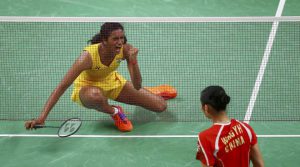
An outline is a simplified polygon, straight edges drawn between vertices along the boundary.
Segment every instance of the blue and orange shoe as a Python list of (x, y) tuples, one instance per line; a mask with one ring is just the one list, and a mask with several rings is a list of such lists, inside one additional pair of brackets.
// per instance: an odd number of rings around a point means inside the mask
[(114, 121), (115, 126), (121, 131), (124, 132), (128, 132), (132, 130), (133, 128), (131, 121), (127, 119), (126, 115), (124, 113), (122, 107), (118, 106), (112, 106), (118, 109), (119, 110), (118, 113), (112, 116), (111, 116)]

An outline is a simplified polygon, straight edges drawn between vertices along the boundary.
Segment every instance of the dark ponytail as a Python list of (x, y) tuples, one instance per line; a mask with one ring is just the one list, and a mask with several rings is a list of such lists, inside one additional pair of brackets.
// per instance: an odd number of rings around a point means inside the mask
[(228, 105), (230, 101), (230, 96), (228, 96), (223, 88), (219, 86), (210, 86), (206, 88), (201, 92), (201, 101), (202, 105), (207, 104), (211, 105), (216, 111), (222, 111), (226, 110), (227, 103)]
[(88, 43), (92, 44), (96, 44), (101, 42), (101, 37), (100, 33), (98, 33), (94, 35), (91, 40), (88, 41)]
[[(91, 40), (88, 41), (88, 43), (95, 44), (103, 42), (103, 41), (108, 39), (108, 38), (111, 34), (112, 31), (120, 29), (124, 31), (124, 27), (119, 23), (109, 22), (104, 23), (101, 27), (101, 28), (100, 32), (94, 35)], [(124, 41), (124, 45), (127, 41), (127, 39), (125, 35), (124, 39), (125, 37)]]

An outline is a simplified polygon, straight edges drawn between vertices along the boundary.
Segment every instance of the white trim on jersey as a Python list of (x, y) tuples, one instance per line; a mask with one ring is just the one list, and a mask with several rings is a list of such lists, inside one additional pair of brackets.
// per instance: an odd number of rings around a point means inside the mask
[(220, 128), (215, 141), (215, 145), (214, 156), (217, 157), (217, 154), (219, 150), (219, 145), (218, 147), (219, 142), (218, 144), (220, 136), (223, 129), (225, 125), (222, 125), (221, 128)]
[(237, 120), (236, 121), (238, 122), (245, 128), (250, 140), (251, 143), (252, 141), (252, 134), (249, 128), (248, 128), (241, 122)]
[(207, 167), (208, 166), (210, 166), (209, 163), (208, 158), (204, 149), (201, 143), (199, 136), (198, 137), (198, 141), (202, 151), (205, 157)]
[(231, 121), (227, 122), (219, 123), (213, 123), (213, 125), (230, 125), (231, 123)]

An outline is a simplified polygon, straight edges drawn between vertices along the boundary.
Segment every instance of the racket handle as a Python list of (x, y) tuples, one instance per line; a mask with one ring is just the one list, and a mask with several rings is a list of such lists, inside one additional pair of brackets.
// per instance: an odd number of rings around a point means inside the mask
[(36, 125), (35, 124), (34, 129), (44, 128), (44, 125)]

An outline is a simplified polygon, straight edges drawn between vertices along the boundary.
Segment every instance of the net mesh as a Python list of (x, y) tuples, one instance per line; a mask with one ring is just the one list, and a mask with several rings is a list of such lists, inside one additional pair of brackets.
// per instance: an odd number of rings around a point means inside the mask
[[(176, 22), (133, 22), (128, 21), (123, 23), (128, 42), (139, 49), (139, 60), (144, 86), (154, 86), (162, 84), (168, 84), (176, 87), (178, 94), (177, 98), (168, 101), (168, 108), (166, 112), (157, 114), (142, 108), (118, 103), (113, 101), (108, 102), (123, 107), (128, 118), (137, 121), (207, 121), (200, 109), (200, 91), (210, 85), (222, 85), (230, 96), (232, 100), (228, 107), (228, 115), (240, 120), (244, 119), (269, 38), (274, 20), (270, 19), (266, 21), (240, 21)], [(40, 113), (47, 99), (74, 61), (81, 53), (87, 42), (95, 34), (99, 32), (101, 24), (106, 21), (84, 22), (70, 22), (66, 19), (66, 22), (57, 22), (37, 21), (33, 22), (7, 21), (0, 22), (0, 51), (1, 55), (0, 68), (0, 88), (1, 92), (0, 109), (0, 120), (25, 120), (37, 117)], [(280, 20), (272, 46), (259, 90), (253, 107), (251, 121), (300, 121), (300, 114), (298, 105), (300, 90), (300, 19), (292, 21)], [(48, 116), (48, 120), (64, 120), (68, 118), (77, 116), (84, 120), (106, 120), (111, 119), (108, 115), (84, 108), (74, 103), (70, 99), (73, 85), (64, 94)], [(124, 77), (130, 80), (125, 62), (117, 69)]]

